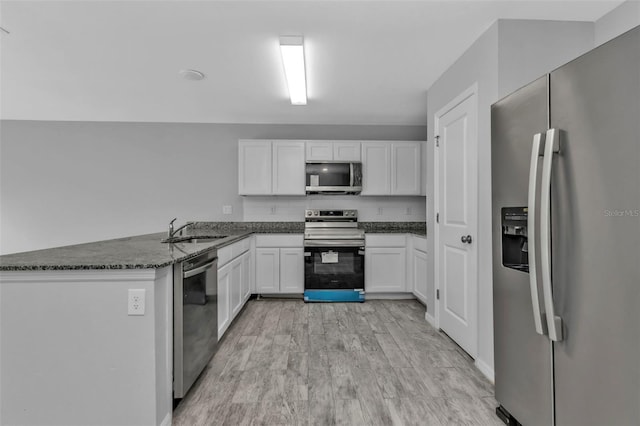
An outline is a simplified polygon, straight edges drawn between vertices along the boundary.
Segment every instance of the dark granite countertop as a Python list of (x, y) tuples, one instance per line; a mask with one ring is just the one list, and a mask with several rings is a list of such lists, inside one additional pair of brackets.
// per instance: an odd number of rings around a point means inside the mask
[(200, 243), (179, 243), (173, 244), (161, 243), (162, 239), (166, 237), (166, 233), (156, 233), (61, 247), (0, 256), (0, 271), (23, 270), (76, 270), (99, 269), (155, 269), (173, 264), (197, 255), (213, 248), (228, 244), (250, 234), (246, 232), (241, 232), (222, 238)]
[(358, 224), (360, 229), (364, 229), (366, 233), (411, 233), (420, 236), (426, 236), (426, 222), (359, 222)]
[[(194, 222), (187, 230), (184, 237), (224, 236), (216, 239), (194, 243), (180, 242), (170, 244), (160, 242), (166, 237), (166, 233), (156, 233), (74, 245), (0, 256), (0, 271), (37, 270), (142, 269), (152, 269), (164, 267), (190, 258), (211, 249), (223, 247), (254, 233), (302, 233), (304, 229), (304, 222)], [(370, 233), (411, 233), (424, 236), (426, 232), (425, 224), (418, 222), (360, 222), (359, 227)]]

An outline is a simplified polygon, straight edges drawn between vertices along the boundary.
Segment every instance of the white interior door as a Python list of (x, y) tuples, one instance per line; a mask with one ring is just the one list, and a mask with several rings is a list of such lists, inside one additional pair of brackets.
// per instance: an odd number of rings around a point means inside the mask
[(436, 286), (439, 291), (437, 319), (440, 328), (445, 332), (474, 358), (477, 354), (477, 244), (475, 240), (477, 235), (477, 100), (475, 84), (437, 113), (435, 118), (437, 177), (436, 196), (437, 204), (436, 211), (438, 215), (436, 248), (437, 252), (436, 267), (437, 267)]

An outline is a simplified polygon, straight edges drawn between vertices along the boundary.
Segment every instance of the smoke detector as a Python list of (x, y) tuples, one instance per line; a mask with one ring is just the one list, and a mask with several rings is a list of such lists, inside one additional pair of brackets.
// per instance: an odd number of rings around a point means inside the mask
[(205, 77), (204, 73), (201, 72), (196, 70), (188, 69), (183, 69), (185, 70), (180, 70), (179, 73), (183, 78), (187, 80), (198, 81), (204, 79)]

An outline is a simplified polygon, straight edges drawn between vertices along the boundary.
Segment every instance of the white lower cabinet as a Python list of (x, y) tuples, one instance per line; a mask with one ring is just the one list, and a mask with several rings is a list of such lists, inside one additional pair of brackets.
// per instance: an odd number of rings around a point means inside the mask
[(411, 291), (407, 289), (407, 234), (393, 234), (371, 233), (365, 235), (365, 291), (368, 293), (394, 293)]
[(304, 293), (304, 269), (303, 247), (299, 248), (256, 248), (256, 293), (261, 294), (292, 293)]
[(243, 275), (242, 262), (240, 256), (231, 262), (231, 285), (230, 292), (231, 316), (234, 317), (239, 312), (243, 305), (242, 294), (242, 281), (245, 279)]
[(218, 299), (217, 303), (218, 317), (218, 340), (220, 339), (228, 327), (231, 321), (230, 297), (231, 279), (231, 265), (230, 263), (218, 269)]
[(261, 294), (294, 293), (304, 293), (304, 275), (303, 238), (301, 234), (283, 235), (265, 234), (256, 236), (255, 277), (256, 293)]
[(303, 248), (281, 248), (279, 264), (280, 268), (280, 293), (304, 293), (304, 265)]
[(235, 317), (241, 310), (251, 293), (251, 281), (250, 268), (251, 258), (249, 238), (245, 239), (224, 247), (218, 251), (218, 299), (217, 303), (218, 315), (218, 339), (222, 338), (223, 335)]
[(427, 253), (414, 248), (413, 253), (412, 265), (413, 265), (412, 271), (413, 293), (422, 303), (427, 304)]
[(406, 248), (391, 247), (387, 248), (371, 248), (367, 247), (365, 253), (365, 289), (367, 293), (392, 292), (406, 292)]
[(251, 285), (253, 277), (252, 270), (252, 252), (248, 251), (241, 256), (242, 271), (241, 290), (242, 305), (248, 300), (251, 295), (252, 291), (252, 287)]
[(278, 293), (280, 286), (280, 266), (279, 264), (280, 248), (256, 248), (256, 293)]

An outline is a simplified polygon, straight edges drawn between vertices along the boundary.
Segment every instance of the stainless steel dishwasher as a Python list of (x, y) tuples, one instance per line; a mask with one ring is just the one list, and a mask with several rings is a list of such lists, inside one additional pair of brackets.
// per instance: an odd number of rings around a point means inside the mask
[(215, 353), (218, 341), (217, 308), (217, 251), (213, 249), (174, 267), (174, 352), (173, 391), (175, 399), (183, 398)]

